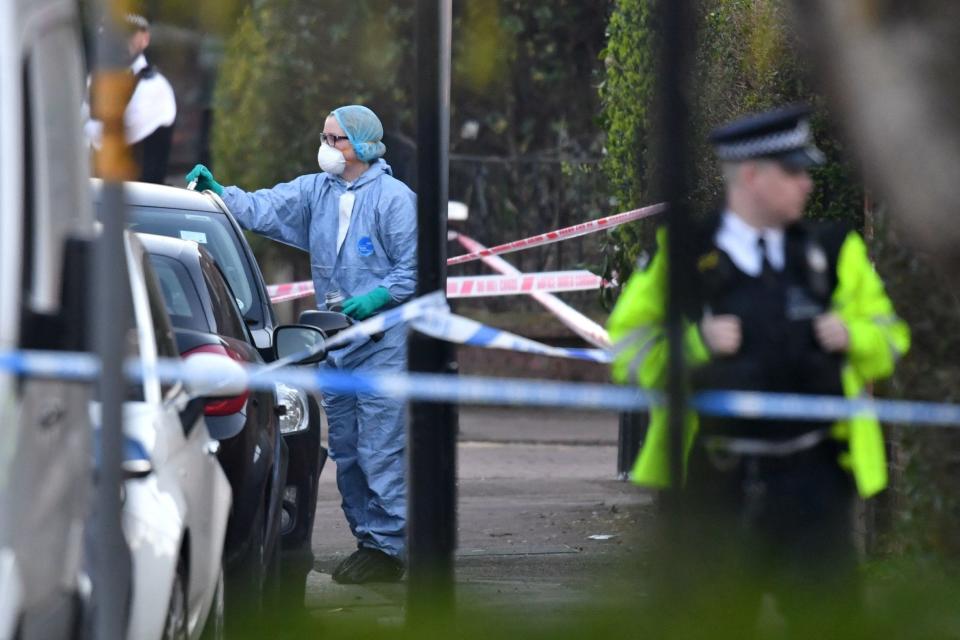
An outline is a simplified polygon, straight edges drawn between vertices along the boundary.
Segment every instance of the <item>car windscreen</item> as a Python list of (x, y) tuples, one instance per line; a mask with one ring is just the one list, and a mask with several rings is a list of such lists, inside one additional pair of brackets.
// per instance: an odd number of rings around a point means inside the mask
[(168, 313), (173, 326), (179, 329), (187, 329), (202, 332), (211, 332), (209, 320), (204, 313), (198, 292), (185, 266), (176, 260), (167, 256), (151, 254), (150, 259), (157, 276)]
[(159, 207), (131, 206), (129, 210), (130, 227), (135, 231), (195, 241), (206, 249), (218, 263), (234, 294), (241, 312), (249, 323), (263, 324), (262, 310), (256, 300), (252, 284), (255, 280), (239, 245), (240, 241), (226, 216), (220, 214)]

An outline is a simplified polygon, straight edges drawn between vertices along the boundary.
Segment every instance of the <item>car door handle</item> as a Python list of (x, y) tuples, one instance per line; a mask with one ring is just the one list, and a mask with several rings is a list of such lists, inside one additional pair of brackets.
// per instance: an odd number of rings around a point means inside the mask
[(204, 447), (204, 452), (209, 455), (213, 456), (217, 455), (220, 449), (220, 442), (217, 440), (209, 440)]

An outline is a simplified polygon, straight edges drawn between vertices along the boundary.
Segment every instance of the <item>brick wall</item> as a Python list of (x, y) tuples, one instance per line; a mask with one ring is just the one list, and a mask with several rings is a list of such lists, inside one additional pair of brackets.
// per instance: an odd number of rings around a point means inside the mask
[(581, 382), (609, 382), (608, 367), (601, 364), (569, 359), (540, 356), (499, 350), (468, 347), (458, 347), (457, 354), (460, 372), (467, 375), (490, 376), (509, 378), (532, 378)]
[[(504, 377), (533, 378), (579, 382), (609, 382), (609, 369), (607, 365), (571, 359), (541, 356), (500, 350), (460, 346), (457, 351), (460, 370), (463, 374)], [(565, 347), (589, 347), (551, 314), (541, 311), (490, 313), (478, 308), (458, 309), (458, 311), (482, 323), (554, 346)], [(605, 318), (601, 313), (587, 313), (598, 324), (604, 325)]]

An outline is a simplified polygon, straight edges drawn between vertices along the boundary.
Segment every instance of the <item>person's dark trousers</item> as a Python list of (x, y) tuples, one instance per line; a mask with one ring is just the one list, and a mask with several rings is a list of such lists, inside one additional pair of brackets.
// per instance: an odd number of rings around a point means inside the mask
[(173, 125), (165, 127), (160, 127), (151, 134), (133, 146), (133, 154), (141, 169), (139, 180), (145, 182), (164, 184), (166, 177), (168, 164), (172, 143)]
[(695, 598), (720, 615), (727, 631), (737, 631), (728, 637), (752, 637), (755, 633), (762, 595), (772, 594), (792, 637), (820, 637), (854, 625), (860, 614), (860, 595), (857, 554), (853, 538), (854, 485), (851, 476), (837, 464), (838, 446), (832, 441), (806, 451), (783, 457), (718, 456), (695, 444), (691, 451), (686, 488), (682, 496), (681, 534), (674, 547), (679, 569)]

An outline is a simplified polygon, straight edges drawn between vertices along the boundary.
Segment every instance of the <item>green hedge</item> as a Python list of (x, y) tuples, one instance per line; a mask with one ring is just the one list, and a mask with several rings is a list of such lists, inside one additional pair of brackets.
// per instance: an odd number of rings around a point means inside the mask
[[(690, 96), (692, 120), (692, 148), (695, 165), (691, 204), (696, 212), (707, 212), (721, 205), (722, 187), (718, 166), (706, 141), (710, 129), (739, 115), (796, 102), (807, 102), (817, 107), (813, 123), (816, 140), (828, 156), (828, 164), (813, 173), (816, 189), (808, 208), (808, 216), (846, 219), (858, 227), (862, 225), (862, 188), (850, 164), (844, 158), (843, 145), (830, 129), (823, 100), (808, 85), (785, 18), (786, 6), (782, 0), (706, 0), (697, 5), (697, 45)], [(606, 75), (600, 91), (603, 104), (603, 122), (607, 135), (605, 168), (616, 197), (625, 209), (657, 201), (655, 180), (656, 98), (656, 61), (657, 43), (653, 0), (618, 0), (609, 23), (607, 47), (604, 52)], [(625, 279), (639, 253), (650, 244), (652, 223), (642, 223), (619, 229), (610, 242), (608, 268)]]
[[(596, 120), (600, 100), (594, 88), (601, 76), (599, 55), (604, 45), (604, 30), (611, 5), (610, 0), (556, 0), (550, 3), (532, 3), (519, 0), (473, 0), (454, 4), (451, 104), (451, 198), (467, 201), (472, 213), (464, 231), (485, 242), (500, 242), (612, 212), (607, 201), (604, 174), (596, 169), (604, 135)], [(315, 158), (326, 113), (340, 104), (364, 103), (380, 116), (387, 134), (388, 158), (399, 175), (413, 184), (414, 95), (417, 73), (413, 3), (361, 0), (339, 6), (307, 0), (262, 0), (247, 7), (228, 43), (216, 90), (213, 144), (215, 174), (223, 182), (255, 190), (318, 169)], [(253, 238), (258, 257), (268, 266), (278, 259), (302, 262), (301, 258)], [(534, 260), (543, 254), (530, 252), (517, 260)], [(564, 268), (576, 267), (566, 254)]]

